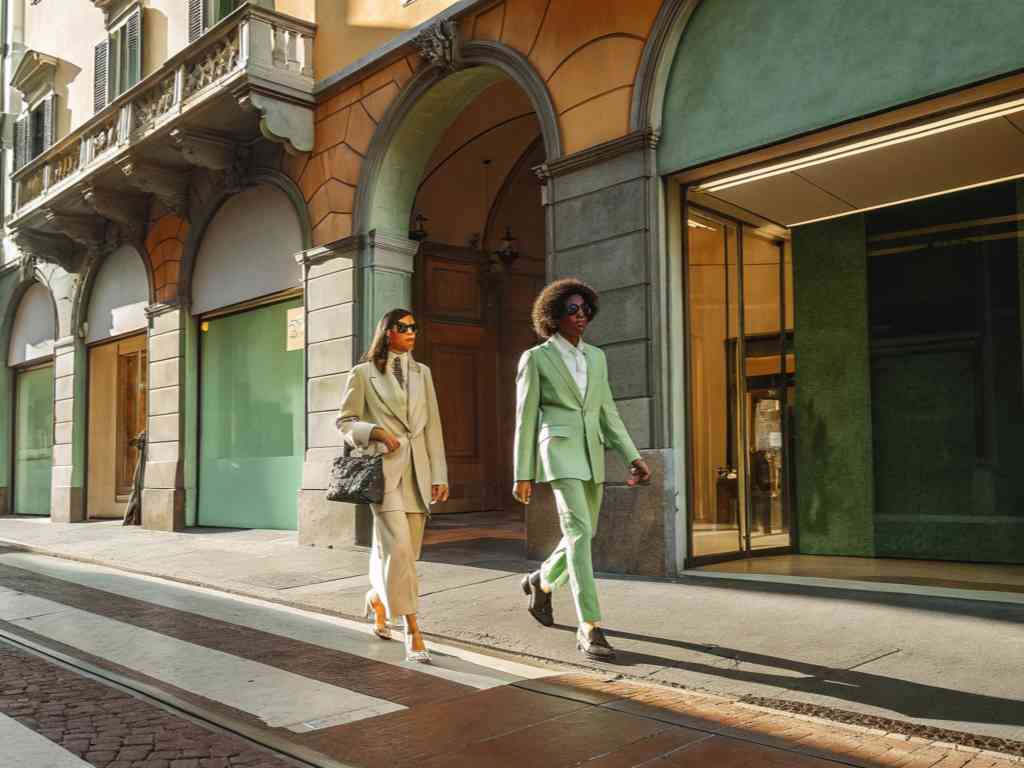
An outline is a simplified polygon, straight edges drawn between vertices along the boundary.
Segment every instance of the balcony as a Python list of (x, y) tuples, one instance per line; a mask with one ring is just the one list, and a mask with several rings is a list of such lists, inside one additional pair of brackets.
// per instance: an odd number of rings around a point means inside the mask
[[(15, 208), (6, 223), (24, 252), (36, 258), (59, 263), (70, 271), (77, 271), (83, 250), (100, 246), (113, 236), (134, 237), (144, 225), (146, 197), (154, 194), (171, 209), (186, 215), (191, 174), (198, 167), (230, 179), (239, 177), (260, 139), (281, 143), (290, 153), (311, 151), (313, 144), (313, 45), (315, 25), (253, 5), (244, 5), (88, 121), (13, 174)], [(111, 233), (111, 224), (121, 229)]]

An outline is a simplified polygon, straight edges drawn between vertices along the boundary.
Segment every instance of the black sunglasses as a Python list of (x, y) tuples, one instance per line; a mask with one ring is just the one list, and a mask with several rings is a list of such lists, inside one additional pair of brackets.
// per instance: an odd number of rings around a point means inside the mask
[(407, 324), (400, 322), (395, 322), (394, 328), (400, 333), (418, 333), (418, 325), (415, 323)]
[(582, 309), (585, 316), (589, 319), (593, 317), (594, 311), (592, 306), (586, 303), (581, 304), (569, 303), (564, 306), (564, 313), (567, 317), (576, 315), (579, 310)]

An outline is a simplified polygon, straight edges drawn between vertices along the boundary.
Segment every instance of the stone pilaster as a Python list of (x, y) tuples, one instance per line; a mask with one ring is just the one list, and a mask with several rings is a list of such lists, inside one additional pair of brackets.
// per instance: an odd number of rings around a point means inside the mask
[[(616, 456), (608, 455), (606, 492), (593, 553), (596, 570), (662, 576), (675, 571), (677, 511), (673, 444), (676, 440), (668, 427), (667, 346), (667, 291), (660, 287), (664, 282), (663, 250), (659, 246), (654, 134), (638, 132), (536, 168), (544, 184), (549, 278), (576, 276), (591, 284), (601, 295), (601, 311), (589, 331), (587, 341), (601, 347), (607, 355), (610, 383), (620, 413), (635, 443), (654, 472), (652, 485), (633, 490), (625, 486), (626, 469)], [(560, 537), (551, 494), (542, 491), (528, 509), (527, 542), (530, 557), (545, 557)]]
[(59, 339), (54, 346), (54, 432), (51, 501), (51, 519), (56, 522), (79, 522), (85, 519), (84, 499), (82, 478), (84, 466), (83, 457), (76, 457), (76, 443), (84, 443), (77, 431), (83, 434), (86, 427), (86, 412), (84, 398), (84, 388), (79, 380), (84, 374), (85, 346), (78, 340), (70, 336)]
[(358, 268), (359, 321), (358, 336), (364, 344), (368, 343), (378, 320), (385, 311), (395, 307), (409, 307), (412, 301), (412, 277), (415, 257), (419, 244), (405, 236), (373, 230), (360, 241)]
[(326, 546), (351, 544), (363, 538), (358, 532), (363, 517), (355, 506), (326, 501), (325, 494), (331, 464), (341, 449), (341, 438), (334, 425), (349, 372), (358, 353), (355, 344), (355, 267), (361, 244), (359, 237), (353, 237), (302, 252), (295, 257), (302, 264), (305, 306), (307, 413), (306, 449), (302, 485), (299, 492), (298, 535), (300, 544)]
[(151, 305), (147, 311), (150, 321), (148, 336), (148, 407), (146, 459), (142, 504), (142, 525), (147, 529), (167, 531), (181, 530), (185, 527), (184, 446), (183, 438), (185, 377), (185, 330), (189, 319), (186, 306), (176, 305)]

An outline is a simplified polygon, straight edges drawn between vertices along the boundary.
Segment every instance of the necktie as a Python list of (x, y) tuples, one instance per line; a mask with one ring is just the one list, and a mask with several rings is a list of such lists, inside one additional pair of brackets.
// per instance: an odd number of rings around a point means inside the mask
[(392, 365), (393, 374), (398, 382), (399, 386), (404, 390), (404, 377), (399, 357), (393, 357), (393, 367)]

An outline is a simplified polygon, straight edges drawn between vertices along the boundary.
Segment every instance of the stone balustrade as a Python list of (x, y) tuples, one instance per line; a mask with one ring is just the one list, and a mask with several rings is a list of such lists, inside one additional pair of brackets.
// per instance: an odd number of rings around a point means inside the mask
[(314, 25), (257, 6), (244, 6), (169, 60), (162, 67), (113, 101), (110, 105), (13, 174), (16, 207), (7, 224), (12, 226), (111, 163), (114, 157), (157, 134), (166, 133), (181, 116), (231, 89), (243, 79), (258, 80), (262, 90), (307, 98), (312, 108)]

